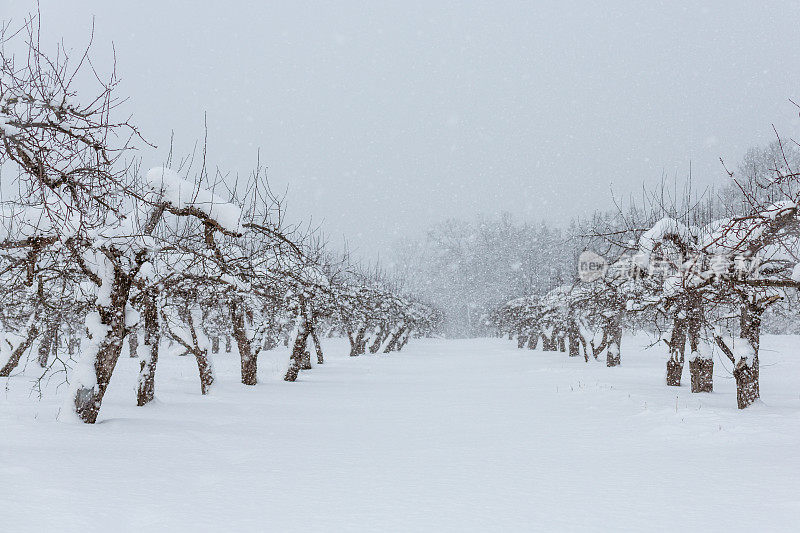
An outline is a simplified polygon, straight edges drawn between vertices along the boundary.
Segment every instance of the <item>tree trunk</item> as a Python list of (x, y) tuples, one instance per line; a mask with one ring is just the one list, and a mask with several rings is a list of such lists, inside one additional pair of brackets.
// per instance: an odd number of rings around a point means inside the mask
[(230, 335), (226, 335), (225, 338), (225, 352), (227, 353), (231, 353), (232, 349), (232, 344)]
[(122, 348), (121, 334), (112, 330), (101, 342), (96, 353), (93, 358), (93, 365), (95, 372), (96, 384), (90, 387), (86, 386), (79, 386), (76, 390), (73, 400), (75, 412), (82, 421), (91, 424), (95, 423), (106, 391)]
[(242, 302), (235, 299), (230, 302), (230, 308), (233, 336), (237, 344), (240, 356), (241, 380), (243, 384), (252, 386), (257, 384), (257, 356), (253, 355), (251, 343), (248, 337), (245, 325), (244, 319), (245, 310)]
[(397, 351), (400, 352), (410, 339), (412, 332), (411, 333), (411, 328), (407, 328), (405, 333), (402, 339), (399, 343), (397, 347)]
[(358, 330), (351, 346), (351, 351), (350, 356), (358, 356), (364, 353), (364, 336), (366, 332), (367, 327), (363, 326)]
[[(586, 363), (588, 363), (591, 350), (591, 345), (582, 332), (578, 337), (579, 342), (584, 354), (584, 358)], [(594, 353), (590, 355), (592, 355), (596, 357)]]
[(619, 366), (621, 362), (622, 319), (621, 314), (616, 314), (611, 319), (609, 326), (608, 345), (606, 349), (607, 361), (607, 367), (612, 367)]
[(311, 330), (311, 335), (314, 345), (317, 357), (317, 364), (324, 364), (324, 357), (322, 349), (317, 333), (316, 328), (312, 327)]
[(752, 405), (760, 396), (759, 371), (759, 356), (761, 314), (763, 310), (753, 303), (745, 302), (742, 307), (740, 325), (740, 340), (748, 344), (749, 354), (738, 357), (733, 373), (737, 387), (737, 403), (740, 410)]
[(214, 336), (211, 338), (212, 344), (212, 353), (215, 354), (219, 353), (220, 345), (220, 337), (218, 336)]
[(42, 368), (46, 368), (48, 363), (51, 352), (57, 347), (58, 337), (59, 322), (56, 317), (49, 316), (47, 320), (46, 327), (38, 348), (38, 363)]
[[(121, 351), (125, 334), (125, 311), (129, 296), (131, 281), (134, 274), (129, 275), (115, 268), (109, 306), (96, 305), (96, 316), (99, 323), (94, 332), (99, 332), (101, 327), (105, 327), (106, 333), (102, 339), (93, 339), (97, 344), (96, 350), (82, 357), (90, 357), (81, 361), (82, 365), (91, 366), (94, 373), (94, 380), (85, 382), (77, 381), (72, 399), (75, 414), (85, 423), (95, 423), (106, 391)], [(112, 281), (106, 278), (105, 283)]]
[(369, 352), (372, 354), (377, 353), (386, 335), (385, 329), (387, 328), (382, 326), (376, 333), (374, 340), (369, 349)]
[(557, 344), (557, 340), (554, 332), (549, 336), (544, 336), (543, 334), (542, 341), (542, 347), (544, 351), (557, 351), (558, 347)]
[(704, 318), (703, 313), (701, 296), (692, 290), (687, 297), (687, 332), (691, 353), (691, 358), (689, 362), (689, 367), (691, 378), (691, 393), (713, 392), (713, 359), (700, 353), (700, 334)]
[(541, 332), (542, 347), (542, 351), (554, 351), (555, 347), (552, 337), (548, 335), (546, 331)]
[(138, 334), (138, 328), (134, 328), (128, 333), (129, 347), (129, 357), (134, 358), (138, 357), (138, 347), (139, 343)]
[(297, 333), (290, 358), (290, 364), (284, 379), (286, 381), (292, 382), (296, 380), (303, 364), (302, 360), (305, 353), (307, 353), (306, 346), (309, 333), (306, 329), (305, 321), (301, 321), (301, 325)]
[(758, 367), (754, 364), (748, 365), (744, 359), (740, 359), (733, 371), (737, 387), (737, 405), (739, 409), (745, 409), (754, 403), (760, 397)]
[(194, 350), (194, 353), (198, 367), (201, 386), (201, 393), (204, 395), (208, 394), (214, 381), (213, 368), (208, 357), (208, 350)]
[(310, 352), (309, 348), (307, 343), (306, 346), (302, 353), (301, 358), (301, 370), (311, 370), (312, 368)]
[(566, 341), (564, 336), (560, 334), (557, 338), (558, 346), (558, 350), (561, 352), (566, 352)]
[(670, 354), (667, 364), (666, 377), (666, 384), (669, 386), (680, 386), (684, 362), (684, 357), (686, 341), (686, 320), (676, 315), (673, 319), (673, 326), (669, 343), (668, 343)]
[(580, 357), (580, 336), (578, 331), (574, 328), (570, 328), (568, 336), (569, 342), (569, 357)]
[(395, 350), (400, 338), (405, 330), (404, 326), (398, 326), (394, 333), (392, 334), (390, 339), (388, 343), (382, 353), (389, 353)]
[(159, 347), (161, 335), (157, 307), (154, 294), (150, 291), (146, 296), (144, 312), (144, 345), (143, 356), (141, 360), (137, 392), (137, 405), (142, 407), (154, 399), (155, 386), (154, 381), (159, 351)]
[(698, 355), (689, 361), (689, 366), (691, 378), (691, 392), (695, 393), (704, 392), (713, 392), (713, 359), (707, 359), (702, 357)]
[(530, 350), (535, 350), (538, 344), (539, 338), (539, 333), (536, 331), (534, 331), (529, 335), (527, 343), (527, 348)]
[(518, 349), (523, 349), (525, 346), (528, 339), (528, 337), (521, 334), (517, 336), (517, 341)]

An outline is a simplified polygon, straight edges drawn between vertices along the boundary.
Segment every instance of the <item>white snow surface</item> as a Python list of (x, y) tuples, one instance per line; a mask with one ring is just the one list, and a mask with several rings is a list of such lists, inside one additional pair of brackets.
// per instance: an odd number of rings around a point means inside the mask
[(347, 358), (347, 341), (325, 339), (327, 363), (303, 373), (296, 384), (281, 381), (287, 358), (286, 348), (261, 355), (257, 387), (240, 385), (236, 353), (214, 355), (217, 381), (212, 395), (201, 397), (195, 358), (175, 356), (164, 344), (157, 373), (157, 403), (143, 408), (134, 406), (138, 361), (123, 352), (96, 426), (56, 422), (63, 386), (56, 395), (52, 382), (42, 401), (30, 394), (35, 364), (0, 382), (0, 454), (2, 531), (238, 531), (768, 531), (796, 531), (800, 505), (796, 483), (800, 472), (800, 362), (797, 337), (765, 337), (762, 346), (762, 401), (746, 411), (737, 411), (728, 361), (715, 357), (714, 394), (691, 394), (687, 367), (682, 388), (664, 386), (665, 348), (643, 349), (651, 338), (624, 338), (621, 368), (559, 354), (516, 349), (514, 340), (412, 340), (402, 353)]

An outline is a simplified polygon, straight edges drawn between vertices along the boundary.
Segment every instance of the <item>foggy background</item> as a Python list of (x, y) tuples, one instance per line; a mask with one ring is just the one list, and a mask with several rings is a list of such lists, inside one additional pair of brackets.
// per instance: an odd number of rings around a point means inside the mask
[[(94, 59), (101, 73), (109, 70), (113, 42), (123, 83), (118, 93), (131, 97), (125, 108), (158, 150), (143, 154), (147, 167), (160, 164), (174, 130), (177, 154), (187, 153), (203, 134), (203, 119), (207, 112), (210, 164), (243, 175), (255, 166), (258, 149), (276, 191), (286, 191), (290, 217), (320, 223), (335, 245), (345, 238), (361, 257), (376, 259), (400, 236), (422, 236), (429, 226), (445, 218), (510, 211), (524, 220), (548, 219), (565, 225), (571, 217), (611, 206), (611, 190), (620, 195), (639, 191), (642, 182), (655, 183), (663, 176), (687, 178), (691, 160), (694, 182), (704, 184), (724, 179), (719, 157), (734, 165), (748, 148), (774, 140), (773, 123), (783, 136), (797, 132), (797, 110), (787, 99), (797, 97), (800, 2), (708, 2), (704, 8), (637, 2), (467, 2), (270, 2), (255, 4), (226, 2), (69, 2), (41, 0), (45, 50), (58, 39), (77, 51), (86, 44), (94, 16)], [(36, 5), (31, 1), (2, 0), (2, 19), (21, 19)]]

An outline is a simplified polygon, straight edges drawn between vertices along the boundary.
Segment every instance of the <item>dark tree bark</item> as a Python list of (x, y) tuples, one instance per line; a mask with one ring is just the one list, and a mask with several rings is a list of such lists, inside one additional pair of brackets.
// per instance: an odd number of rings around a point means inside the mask
[(618, 313), (610, 318), (608, 326), (608, 345), (606, 349), (607, 363), (607, 367), (613, 367), (621, 365), (621, 344), (623, 331), (622, 330), (622, 315)]
[(312, 326), (311, 331), (311, 335), (314, 345), (317, 357), (317, 364), (324, 364), (324, 356), (320, 342), (317, 333), (316, 328)]
[(557, 333), (555, 329), (554, 329), (548, 334), (544, 332), (541, 333), (542, 345), (542, 351), (558, 351), (558, 342)]
[(745, 298), (741, 306), (740, 327), (740, 342), (746, 343), (749, 352), (746, 356), (740, 355), (738, 359), (731, 349), (720, 336), (715, 336), (715, 341), (722, 351), (734, 364), (733, 374), (736, 382), (737, 390), (737, 405), (739, 409), (745, 409), (754, 403), (760, 396), (759, 373), (759, 355), (761, 316), (766, 307), (779, 298), (773, 297), (763, 302), (752, 302)]
[(253, 355), (251, 343), (247, 335), (245, 324), (245, 311), (243, 303), (234, 299), (229, 304), (230, 308), (233, 336), (237, 344), (240, 356), (241, 368), (241, 382), (246, 385), (257, 385), (257, 356)]
[(691, 377), (691, 390), (693, 393), (706, 392), (713, 392), (713, 360), (697, 357), (689, 360), (689, 365)]
[(369, 352), (373, 354), (378, 352), (380, 347), (383, 343), (387, 334), (385, 326), (381, 326), (374, 339), (372, 344), (370, 345)]
[(368, 326), (361, 326), (358, 330), (355, 336), (351, 342), (351, 351), (350, 356), (358, 356), (364, 354), (364, 347), (365, 341), (364, 337)]
[(201, 393), (204, 395), (208, 394), (214, 381), (214, 377), (212, 367), (209, 359), (207, 350), (195, 350), (194, 353), (198, 367), (201, 386)]
[(405, 333), (403, 337), (399, 343), (398, 342), (397, 350), (398, 352), (402, 351), (403, 347), (406, 345), (410, 338), (412, 333), (411, 328), (407, 328)]
[(568, 333), (569, 355), (571, 357), (580, 357), (580, 334), (575, 325), (571, 325)]
[(400, 339), (405, 329), (403, 326), (397, 328), (395, 332), (392, 334), (390, 339), (384, 350), (384, 353), (389, 353), (395, 350)]
[(90, 388), (81, 383), (77, 386), (73, 400), (76, 415), (85, 423), (95, 423), (106, 391), (118, 359), (121, 353), (125, 332), (125, 311), (129, 296), (132, 280), (137, 272), (125, 273), (115, 264), (113, 280), (107, 278), (106, 282), (112, 281), (110, 302), (108, 306), (100, 305), (96, 306), (101, 322), (107, 329), (106, 335), (99, 342), (97, 352), (94, 356), (93, 367), (95, 375), (95, 382)]
[(161, 333), (157, 308), (154, 294), (151, 289), (145, 294), (144, 317), (144, 344), (149, 352), (146, 357), (140, 363), (140, 369), (137, 392), (137, 406), (144, 406), (153, 400), (155, 396), (155, 376), (158, 359)]
[(292, 382), (296, 380), (302, 367), (302, 359), (306, 351), (307, 341), (309, 334), (307, 330), (305, 321), (302, 321), (297, 333), (290, 358), (290, 364), (284, 379), (286, 381)]
[(211, 338), (212, 344), (212, 353), (215, 354), (219, 353), (220, 347), (220, 337), (218, 336), (214, 336)]
[(551, 338), (544, 332), (543, 332), (539, 335), (541, 336), (542, 346), (542, 351), (553, 351), (553, 344)]
[(527, 341), (527, 348), (530, 350), (535, 350), (538, 344), (539, 338), (539, 331), (534, 331), (529, 334)]
[(687, 296), (687, 334), (692, 357), (688, 364), (691, 378), (691, 393), (713, 392), (713, 371), (714, 363), (712, 358), (700, 353), (700, 337), (704, 316), (701, 295), (695, 291), (690, 291)]
[(128, 333), (129, 347), (129, 357), (134, 358), (138, 357), (138, 346), (139, 342), (138, 333), (138, 328), (134, 328)]
[[(585, 362), (589, 363), (590, 352), (593, 352), (590, 342), (584, 337), (583, 333), (580, 333), (578, 338), (581, 346), (583, 350)], [(596, 358), (596, 354), (591, 353), (592, 356)]]
[(527, 343), (528, 337), (525, 335), (521, 334), (517, 336), (517, 343), (518, 349), (523, 349)]
[(306, 348), (303, 352), (301, 358), (301, 370), (310, 370), (313, 368), (311, 362), (311, 355), (307, 345), (306, 344)]
[(56, 317), (52, 316), (48, 316), (44, 333), (40, 342), (38, 350), (38, 363), (42, 368), (46, 368), (49, 360), (50, 355), (56, 348), (58, 344), (58, 332), (60, 324)]
[(740, 332), (741, 339), (749, 345), (751, 357), (747, 358), (740, 357), (733, 371), (737, 386), (737, 403), (739, 409), (743, 409), (751, 405), (760, 397), (759, 370), (759, 358), (761, 315), (764, 309), (754, 303), (746, 302), (741, 307)]
[(666, 371), (666, 384), (669, 386), (680, 386), (684, 362), (684, 356), (686, 341), (686, 320), (680, 316), (681, 311), (677, 311), (676, 315), (673, 319), (673, 327), (668, 345), (670, 354), (667, 362)]
[(348, 328), (346, 331), (347, 336), (350, 346), (350, 352), (349, 354), (352, 358), (352, 356), (357, 355), (355, 353), (357, 346), (354, 335), (352, 330)]

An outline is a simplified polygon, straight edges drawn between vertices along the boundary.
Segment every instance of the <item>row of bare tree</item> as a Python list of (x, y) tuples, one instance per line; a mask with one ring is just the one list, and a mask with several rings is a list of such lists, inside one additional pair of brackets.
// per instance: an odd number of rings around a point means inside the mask
[[(0, 356), (4, 362), (0, 376), (8, 376), (35, 347), (39, 364), (49, 372), (63, 372), (70, 386), (68, 411), (87, 423), (95, 423), (125, 340), (141, 362), (137, 401), (142, 406), (153, 400), (161, 339), (177, 344), (196, 359), (202, 392), (208, 393), (215, 381), (210, 354), (219, 350), (220, 339), (235, 343), (241, 362), (241, 380), (244, 385), (256, 385), (258, 353), (282, 345), (292, 349), (286, 380), (295, 381), (300, 370), (310, 368), (310, 344), (314, 346), (318, 364), (324, 361), (319, 338), (323, 331), (350, 336), (353, 355), (400, 350), (411, 336), (429, 333), (440, 319), (437, 310), (407, 295), (380, 275), (364, 273), (346, 258), (329, 253), (316, 233), (285, 224), (282, 202), (271, 194), (264, 173), (257, 168), (244, 183), (228, 186), (221, 173), (208, 170), (204, 149), (199, 163), (182, 163), (144, 170), (137, 149), (150, 150), (130, 121), (115, 120), (120, 103), (115, 72), (105, 78), (95, 71), (87, 52), (76, 59), (61, 47), (49, 56), (42, 49), (35, 15), (18, 28), (0, 27), (0, 168), (4, 172), (0, 238)], [(88, 79), (96, 81), (94, 95), (78, 94), (72, 87)]]
[(535, 348), (541, 338), (543, 350), (568, 350), (571, 357), (583, 354), (586, 360), (604, 356), (609, 367), (620, 365), (623, 330), (641, 328), (657, 332), (670, 351), (666, 366), (666, 385), (679, 387), (688, 352), (692, 392), (712, 392), (715, 352), (732, 362), (739, 409), (745, 408), (759, 398), (759, 350), (763, 319), (770, 307), (781, 308), (785, 314), (797, 316), (796, 303), (800, 286), (800, 175), (796, 170), (800, 157), (796, 143), (780, 139), (765, 149), (749, 153), (736, 172), (729, 173), (733, 183), (719, 194), (694, 195), (688, 188), (679, 196), (666, 194), (664, 189), (651, 193), (643, 205), (631, 205), (628, 211), (593, 217), (576, 248), (599, 250), (608, 262), (608, 272), (594, 282), (578, 281), (558, 287), (542, 297), (529, 296), (512, 300), (494, 310), (488, 319), (499, 331), (517, 338), (519, 348)]

